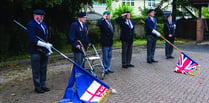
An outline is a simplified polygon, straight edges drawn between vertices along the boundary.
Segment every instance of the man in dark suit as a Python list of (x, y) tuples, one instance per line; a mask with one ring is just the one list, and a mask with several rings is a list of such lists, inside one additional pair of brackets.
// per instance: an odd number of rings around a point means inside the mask
[[(176, 36), (175, 31), (176, 26), (175, 28), (175, 22), (172, 21), (172, 17), (170, 13), (167, 17), (167, 20), (164, 25), (164, 29), (163, 30), (165, 34), (165, 38), (173, 44)], [(175, 57), (172, 56), (173, 50), (173, 46), (172, 46), (168, 43), (166, 41), (165, 46), (165, 55), (167, 59), (172, 59)]]
[(69, 37), (69, 41), (70, 41), (72, 45), (72, 49), (74, 54), (74, 61), (80, 65), (82, 65), (84, 68), (84, 58), (85, 58), (83, 53), (81, 49), (81, 46), (78, 41), (80, 41), (83, 45), (86, 50), (87, 45), (88, 46), (91, 46), (91, 43), (89, 38), (88, 37), (88, 30), (86, 22), (86, 13), (84, 12), (80, 12), (78, 15), (78, 20), (72, 23), (70, 27), (69, 34), (68, 33)]
[(145, 22), (146, 35), (147, 43), (147, 63), (157, 62), (159, 61), (154, 60), (154, 56), (156, 45), (156, 41), (158, 36), (159, 38), (160, 34), (157, 30), (157, 22), (155, 18), (154, 17), (154, 11), (155, 10), (151, 9), (149, 10), (148, 11), (149, 16), (147, 18)]
[(114, 33), (113, 26), (111, 22), (110, 21), (110, 11), (105, 11), (103, 14), (103, 18), (97, 22), (97, 26), (101, 27), (100, 28), (101, 34), (101, 41), (103, 56), (103, 62), (104, 68), (103, 72), (105, 72), (105, 74), (111, 73), (115, 72), (111, 70), (111, 66), (112, 52), (113, 37)]
[(121, 31), (120, 39), (122, 42), (122, 67), (125, 68), (129, 67), (133, 67), (135, 66), (131, 64), (132, 54), (133, 41), (134, 25), (132, 21), (130, 19), (130, 13), (128, 12), (126, 12), (124, 13), (116, 19), (116, 22), (120, 25)]
[[(45, 83), (46, 81), (46, 76), (48, 60), (48, 54), (49, 56), (52, 52), (51, 50), (52, 44), (48, 43), (48, 31), (47, 26), (43, 20), (44, 18), (45, 13), (44, 11), (40, 9), (37, 9), (33, 11), (33, 15), (34, 19), (29, 22), (27, 27), (27, 31), (28, 33), (30, 46), (31, 62), (32, 72), (33, 76), (33, 80), (35, 88), (35, 92), (39, 93), (43, 93), (49, 91), (50, 89), (46, 87)], [(40, 38), (44, 40), (44, 41), (39, 40), (39, 39)], [(37, 36), (40, 37), (38, 39)]]

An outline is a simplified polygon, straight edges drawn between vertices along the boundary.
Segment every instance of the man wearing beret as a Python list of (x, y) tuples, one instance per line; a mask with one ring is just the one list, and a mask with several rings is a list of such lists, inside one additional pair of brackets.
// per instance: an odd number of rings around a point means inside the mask
[[(46, 76), (48, 60), (48, 56), (53, 52), (51, 50), (52, 44), (48, 43), (48, 31), (46, 23), (44, 21), (43, 22), (45, 13), (44, 11), (40, 9), (37, 9), (33, 11), (33, 20), (30, 21), (27, 26), (27, 30), (29, 38), (30, 47), (31, 61), (32, 72), (33, 76), (33, 80), (35, 88), (35, 92), (39, 93), (43, 93), (49, 91), (50, 89), (46, 87), (46, 83), (45, 85), (46, 80)], [(38, 39), (41, 38), (42, 40)], [(45, 41), (42, 41), (43, 40)]]
[[(175, 22), (172, 21), (172, 17), (170, 13), (167, 17), (167, 21), (165, 22), (163, 30), (165, 34), (165, 38), (173, 44), (176, 36), (175, 31), (176, 26), (175, 28)], [(173, 46), (171, 46), (167, 41), (165, 44), (165, 53), (166, 59), (172, 59), (175, 57), (172, 56), (173, 50)]]
[(134, 25), (132, 21), (130, 19), (130, 13), (127, 11), (125, 12), (120, 16), (116, 19), (116, 22), (120, 25), (121, 31), (120, 39), (122, 42), (122, 68), (134, 67), (135, 66), (131, 64), (132, 55), (133, 39), (134, 29)]
[(72, 50), (74, 54), (74, 61), (80, 65), (82, 65), (84, 68), (84, 57), (85, 59), (83, 52), (82, 52), (80, 43), (77, 41), (80, 41), (83, 45), (86, 50), (87, 45), (88, 46), (91, 46), (91, 43), (89, 38), (88, 37), (88, 30), (86, 22), (85, 24), (86, 20), (86, 14), (85, 12), (82, 12), (78, 13), (78, 20), (72, 23), (70, 27), (69, 34), (68, 33), (69, 37), (69, 41), (71, 42), (72, 46)]
[(155, 18), (154, 17), (154, 9), (149, 9), (148, 11), (148, 15), (149, 15), (146, 20), (145, 23), (146, 34), (147, 44), (147, 63), (159, 62), (155, 60), (154, 61), (154, 56), (156, 45), (157, 37), (161, 36), (160, 35), (160, 34), (157, 30), (157, 22)]
[(101, 35), (101, 41), (103, 56), (103, 62), (104, 68), (103, 72), (105, 72), (105, 74), (111, 73), (115, 72), (111, 70), (111, 66), (112, 52), (113, 37), (114, 33), (113, 26), (110, 20), (110, 11), (105, 11), (103, 14), (103, 18), (100, 20), (98, 20), (97, 25), (98, 26), (100, 27)]

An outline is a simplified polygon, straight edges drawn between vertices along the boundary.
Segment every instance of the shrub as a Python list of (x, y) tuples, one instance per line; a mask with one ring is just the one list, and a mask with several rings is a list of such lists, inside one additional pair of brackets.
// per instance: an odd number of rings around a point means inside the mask
[(123, 5), (119, 5), (114, 11), (112, 17), (113, 19), (117, 17), (127, 11), (130, 12), (131, 18), (133, 15), (133, 8), (132, 7), (127, 5), (127, 4)]

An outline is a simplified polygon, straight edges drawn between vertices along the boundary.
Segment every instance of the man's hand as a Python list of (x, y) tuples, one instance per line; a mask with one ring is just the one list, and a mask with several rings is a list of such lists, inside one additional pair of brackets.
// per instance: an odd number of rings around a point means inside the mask
[(90, 43), (87, 45), (90, 47), (93, 45)]
[(48, 56), (52, 54), (53, 52), (51, 49), (52, 45), (48, 50), (50, 51), (47, 53)]
[(43, 42), (39, 40), (37, 43), (38, 46), (45, 47), (47, 50), (48, 48), (49, 53), (46, 55), (49, 55), (53, 53), (51, 49), (51, 47), (52, 47), (54, 46), (50, 43)]
[(154, 29), (152, 31), (153, 35), (154, 34), (158, 37), (160, 37), (160, 33)]
[(80, 49), (80, 45), (77, 45), (76, 48), (79, 49)]
[(105, 14), (104, 16), (103, 14), (103, 19), (106, 19), (107, 18), (107, 14)]
[(38, 46), (45, 47), (47, 49), (51, 49), (52, 45), (53, 44), (49, 43), (43, 42), (39, 40), (37, 43)]
[(128, 13), (125, 13), (121, 14), (121, 16), (126, 16), (127, 14)]
[(169, 37), (172, 37), (172, 34), (169, 34)]

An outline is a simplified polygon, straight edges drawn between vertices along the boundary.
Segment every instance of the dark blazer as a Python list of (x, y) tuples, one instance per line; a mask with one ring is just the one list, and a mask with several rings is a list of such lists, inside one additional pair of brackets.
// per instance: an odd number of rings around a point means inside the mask
[(100, 19), (99, 21), (98, 19), (97, 26), (101, 27), (100, 28), (101, 34), (101, 39), (100, 37), (101, 43), (101, 45), (104, 46), (112, 46), (113, 42), (113, 38), (114, 32), (113, 31), (115, 30), (111, 30), (110, 26), (108, 24), (104, 19)]
[[(174, 28), (175, 22), (172, 22), (170, 25), (168, 21), (166, 21), (164, 25), (164, 26), (163, 30), (165, 34), (165, 38), (169, 40), (174, 40), (176, 36), (175, 27)], [(169, 37), (169, 34), (172, 34), (172, 37)]]
[(156, 35), (152, 33), (153, 28), (154, 29), (157, 30), (157, 21), (154, 17), (154, 23), (151, 18), (152, 17), (147, 17), (147, 20), (146, 18), (145, 23), (146, 35), (151, 35), (155, 37), (156, 37)]
[(45, 28), (45, 33), (44, 31), (41, 26), (41, 25), (36, 22), (35, 20), (31, 20), (28, 24), (27, 26), (27, 30), (29, 39), (30, 46), (30, 50), (29, 50), (31, 54), (38, 53), (47, 53), (48, 51), (46, 48), (38, 46), (37, 45), (38, 40), (39, 40), (36, 36), (40, 37), (42, 39), (47, 42), (48, 42), (48, 33), (47, 24), (46, 26), (45, 22), (42, 22), (43, 27)]
[(78, 40), (82, 41), (81, 42), (84, 46), (85, 49), (90, 42), (90, 40), (87, 35), (88, 35), (88, 29), (86, 24), (84, 22), (83, 27), (83, 29), (80, 23), (78, 22), (80, 21), (76, 21), (72, 23), (69, 30), (69, 35), (68, 33), (69, 40), (72, 45), (72, 48), (73, 52), (83, 52), (76, 48), (77, 45), (81, 45), (76, 41)]
[(120, 16), (120, 17), (117, 18), (116, 21), (120, 26), (121, 30), (120, 40), (128, 42), (133, 42), (134, 27), (133, 21), (131, 21), (131, 22), (133, 26), (133, 28), (130, 28), (130, 27), (126, 21), (126, 19)]

